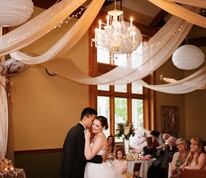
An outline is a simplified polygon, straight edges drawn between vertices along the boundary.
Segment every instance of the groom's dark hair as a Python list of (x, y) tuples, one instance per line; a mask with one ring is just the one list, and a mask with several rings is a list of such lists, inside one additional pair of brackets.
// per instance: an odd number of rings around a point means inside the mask
[(80, 120), (82, 120), (84, 116), (89, 117), (91, 115), (96, 115), (97, 117), (97, 111), (95, 109), (88, 107), (86, 108), (84, 108), (81, 114), (81, 116)]

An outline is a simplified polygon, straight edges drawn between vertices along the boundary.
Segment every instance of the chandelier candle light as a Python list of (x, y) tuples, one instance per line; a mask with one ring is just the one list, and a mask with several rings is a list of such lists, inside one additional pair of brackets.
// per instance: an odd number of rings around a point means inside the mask
[(116, 10), (116, 1), (114, 2), (115, 6), (115, 10), (109, 11), (107, 16), (106, 19), (106, 23), (102, 23), (101, 19), (100, 21), (99, 19), (99, 27), (95, 29), (95, 36), (96, 37), (91, 40), (95, 43), (95, 47), (100, 48), (102, 48), (111, 53), (122, 54), (129, 54), (133, 52), (140, 45), (142, 41), (142, 36), (140, 32), (133, 24), (133, 17), (130, 18), (130, 23), (124, 21), (123, 13), (124, 12), (120, 10)]

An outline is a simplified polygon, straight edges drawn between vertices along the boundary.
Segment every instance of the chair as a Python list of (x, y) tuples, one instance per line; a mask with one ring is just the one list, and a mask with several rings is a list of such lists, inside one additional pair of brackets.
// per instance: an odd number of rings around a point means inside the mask
[(186, 170), (182, 171), (181, 176), (181, 178), (206, 178), (206, 169), (200, 170), (192, 170), (184, 169)]
[(134, 163), (133, 172), (132, 178), (139, 178), (139, 174), (141, 166), (141, 162), (137, 163)]

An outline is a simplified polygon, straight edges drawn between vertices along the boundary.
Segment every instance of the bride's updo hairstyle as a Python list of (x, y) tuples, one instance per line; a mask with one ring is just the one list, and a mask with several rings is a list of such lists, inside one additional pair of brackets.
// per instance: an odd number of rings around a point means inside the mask
[(96, 119), (99, 120), (103, 128), (104, 127), (106, 131), (108, 128), (108, 122), (106, 117), (102, 116), (97, 116)]

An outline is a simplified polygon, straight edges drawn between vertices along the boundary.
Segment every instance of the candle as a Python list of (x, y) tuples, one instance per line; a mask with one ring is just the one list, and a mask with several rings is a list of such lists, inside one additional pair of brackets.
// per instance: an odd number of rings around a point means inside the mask
[(133, 32), (132, 35), (133, 42), (135, 42), (135, 32)]
[(133, 17), (130, 17), (130, 27), (134, 26), (133, 25)]
[(100, 19), (99, 21), (99, 28), (101, 31), (101, 23), (102, 23)]
[(107, 26), (109, 26), (109, 15), (107, 15), (106, 18), (107, 22)]

